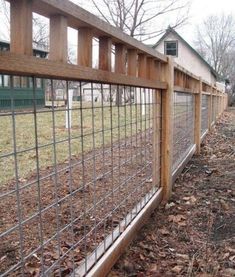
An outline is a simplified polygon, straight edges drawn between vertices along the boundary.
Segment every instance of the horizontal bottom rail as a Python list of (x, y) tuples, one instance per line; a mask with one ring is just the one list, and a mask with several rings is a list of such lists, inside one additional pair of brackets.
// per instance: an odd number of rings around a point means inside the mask
[[(163, 192), (162, 187), (156, 190), (154, 189), (146, 195), (126, 217), (105, 240), (103, 243), (101, 243), (96, 252), (93, 252), (87, 259), (87, 264), (83, 263), (75, 272), (75, 276), (78, 277), (86, 276), (93, 277), (100, 277), (106, 276), (112, 267), (118, 259), (125, 249), (131, 242), (139, 230), (144, 224), (153, 211), (158, 207), (162, 200), (163, 196)], [(149, 197), (149, 201), (147, 203), (143, 208), (142, 203), (145, 203), (145, 201), (146, 197)], [(93, 265), (93, 268), (86, 274), (86, 266), (89, 270)], [(129, 225), (125, 230), (124, 229), (126, 225)], [(100, 260), (95, 264), (95, 263), (98, 258)], [(134, 214), (136, 217), (132, 220)], [(108, 249), (106, 253), (104, 249)]]
[(206, 130), (201, 136), (201, 142), (202, 142), (208, 133), (210, 131)]
[(173, 172), (172, 175), (172, 182), (173, 184), (179, 175), (183, 170), (186, 165), (192, 157), (196, 151), (196, 145), (194, 144), (189, 151), (186, 157), (185, 158), (177, 167)]

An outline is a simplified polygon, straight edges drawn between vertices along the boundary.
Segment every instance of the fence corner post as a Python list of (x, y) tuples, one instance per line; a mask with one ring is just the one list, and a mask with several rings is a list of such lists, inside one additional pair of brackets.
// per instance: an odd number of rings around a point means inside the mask
[(162, 92), (162, 141), (161, 172), (161, 185), (163, 189), (163, 197), (164, 201), (168, 201), (170, 199), (172, 192), (172, 169), (173, 135), (173, 107), (174, 85), (174, 63), (172, 57), (168, 57), (168, 62), (164, 66), (162, 78), (167, 84), (167, 89)]
[(202, 96), (202, 79), (200, 78), (198, 82), (198, 85), (197, 94), (195, 94), (195, 130), (194, 139), (196, 146), (196, 154), (198, 155), (200, 154), (201, 146), (201, 114)]

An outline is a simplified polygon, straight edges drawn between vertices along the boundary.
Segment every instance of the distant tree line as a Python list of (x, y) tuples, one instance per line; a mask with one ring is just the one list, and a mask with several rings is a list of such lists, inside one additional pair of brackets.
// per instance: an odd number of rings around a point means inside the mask
[(226, 82), (227, 91), (230, 96), (230, 102), (232, 102), (235, 97), (235, 20), (234, 15), (230, 14), (227, 15), (223, 14), (218, 15), (213, 15), (209, 16), (197, 30), (196, 43), (196, 47), (198, 51), (208, 62), (215, 70), (218, 74), (221, 80)]

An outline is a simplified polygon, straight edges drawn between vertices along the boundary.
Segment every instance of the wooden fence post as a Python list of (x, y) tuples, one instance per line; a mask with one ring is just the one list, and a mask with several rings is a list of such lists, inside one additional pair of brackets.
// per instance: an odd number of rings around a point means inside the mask
[(168, 63), (164, 65), (162, 78), (166, 81), (168, 86), (166, 90), (162, 92), (162, 141), (161, 172), (161, 185), (163, 189), (163, 198), (166, 202), (170, 199), (172, 191), (172, 163), (173, 141), (173, 106), (174, 84), (174, 65), (172, 57), (168, 57)]
[(209, 132), (211, 130), (211, 126), (213, 118), (213, 111), (212, 107), (213, 103), (213, 94), (212, 96), (213, 90), (211, 86), (211, 91), (209, 96), (208, 107), (208, 128)]
[(161, 139), (161, 130), (160, 132), (161, 126), (161, 97), (162, 91), (158, 90), (154, 90), (153, 95), (153, 104), (154, 102), (153, 111), (153, 187), (157, 187), (160, 182), (160, 177), (161, 173), (158, 168), (161, 168), (161, 159), (160, 161), (161, 151), (160, 145)]
[(197, 94), (195, 94), (195, 128), (194, 139), (196, 146), (196, 154), (200, 154), (201, 142), (201, 114), (202, 96), (202, 82), (201, 77), (197, 85), (198, 89), (197, 90)]

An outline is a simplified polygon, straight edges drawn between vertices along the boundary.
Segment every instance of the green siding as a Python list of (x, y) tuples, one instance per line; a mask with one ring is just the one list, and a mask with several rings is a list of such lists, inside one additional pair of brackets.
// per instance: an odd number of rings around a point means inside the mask
[[(33, 90), (29, 88), (16, 88), (11, 91), (9, 88), (4, 88), (0, 87), (0, 109), (11, 109), (11, 99), (13, 95), (14, 103), (14, 107), (19, 109), (22, 108), (32, 108), (34, 104), (33, 101)], [(36, 105), (39, 107), (43, 107), (45, 104), (45, 97), (44, 90), (42, 89), (36, 89)]]

